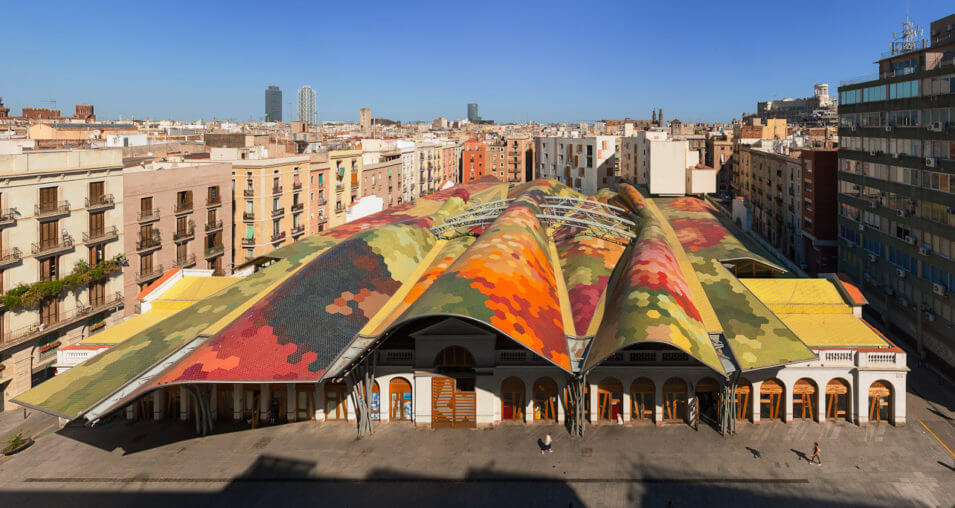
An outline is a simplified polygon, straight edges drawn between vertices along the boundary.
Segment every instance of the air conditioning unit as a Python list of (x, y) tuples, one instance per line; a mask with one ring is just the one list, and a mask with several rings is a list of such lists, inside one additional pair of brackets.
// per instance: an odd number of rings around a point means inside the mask
[(906, 275), (906, 271), (900, 268), (896, 268), (896, 273), (898, 278), (900, 279), (904, 279)]
[(933, 157), (926, 157), (925, 162), (926, 167), (931, 168), (935, 168), (937, 164), (937, 159)]
[(859, 231), (865, 231), (865, 225), (861, 223), (858, 226)]
[(877, 255), (873, 253), (869, 253), (867, 257), (869, 261), (874, 263), (875, 262), (878, 260), (878, 256)]
[(892, 132), (893, 130), (893, 126), (891, 125), (886, 125), (885, 128), (885, 132)]
[(933, 283), (932, 288), (933, 286), (933, 293), (939, 296), (947, 296), (948, 292), (947, 288), (944, 285), (936, 283)]
[(919, 247), (918, 251), (920, 255), (927, 256), (931, 254), (931, 248), (927, 246), (924, 245)]
[(908, 235), (904, 236), (904, 240), (907, 244), (911, 245), (915, 245), (916, 243), (916, 238), (912, 236)]
[(929, 123), (928, 130), (935, 132), (940, 132), (943, 130), (943, 126), (942, 122), (938, 122)]

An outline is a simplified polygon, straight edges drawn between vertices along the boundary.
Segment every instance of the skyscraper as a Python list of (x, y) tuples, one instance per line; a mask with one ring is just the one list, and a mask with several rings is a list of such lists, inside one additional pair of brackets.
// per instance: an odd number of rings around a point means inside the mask
[(475, 103), (469, 103), (467, 107), (467, 117), (469, 122), (475, 123), (479, 121), (480, 117), (478, 114), (478, 105)]
[(282, 122), (282, 92), (278, 86), (269, 86), (265, 92), (265, 120), (269, 122)]
[(297, 90), (297, 117), (298, 121), (303, 121), (309, 124), (317, 124), (317, 114), (316, 93), (310, 86), (306, 85)]

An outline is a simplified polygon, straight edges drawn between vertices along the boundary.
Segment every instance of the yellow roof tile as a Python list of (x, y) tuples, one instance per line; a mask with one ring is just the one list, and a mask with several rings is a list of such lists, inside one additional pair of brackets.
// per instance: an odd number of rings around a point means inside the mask
[(194, 301), (204, 299), (237, 282), (241, 278), (233, 277), (207, 277), (185, 276), (169, 289), (162, 294), (159, 300), (190, 300)]
[(891, 347), (888, 343), (860, 319), (851, 314), (780, 314), (780, 318), (807, 346), (816, 348), (839, 347), (870, 347), (874, 348)]
[(841, 304), (845, 306), (845, 302), (832, 282), (826, 279), (800, 279), (796, 278), (786, 279), (768, 278), (766, 279), (740, 279), (740, 281), (762, 301), (767, 304)]

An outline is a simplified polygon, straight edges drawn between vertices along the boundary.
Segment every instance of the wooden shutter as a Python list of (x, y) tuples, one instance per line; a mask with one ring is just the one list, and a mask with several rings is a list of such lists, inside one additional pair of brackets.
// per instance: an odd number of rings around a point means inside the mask
[(456, 382), (454, 397), (454, 426), (459, 427), (472, 427), (476, 425), (476, 411), (475, 384), (473, 379), (457, 379)]
[(452, 426), (454, 418), (454, 391), (455, 393), (454, 379), (446, 377), (434, 377), (432, 380), (432, 426), (436, 427), (441, 426)]

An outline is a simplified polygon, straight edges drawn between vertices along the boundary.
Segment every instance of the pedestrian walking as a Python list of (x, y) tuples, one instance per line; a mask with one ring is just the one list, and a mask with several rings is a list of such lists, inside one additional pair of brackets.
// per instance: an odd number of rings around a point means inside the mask
[(553, 441), (551, 433), (547, 433), (543, 441), (543, 447), (541, 450), (541, 454), (548, 453), (552, 453), (552, 441)]
[(809, 463), (816, 463), (816, 460), (818, 460), (818, 465), (821, 465), (821, 457), (820, 448), (818, 442), (814, 442), (814, 445), (811, 458)]

